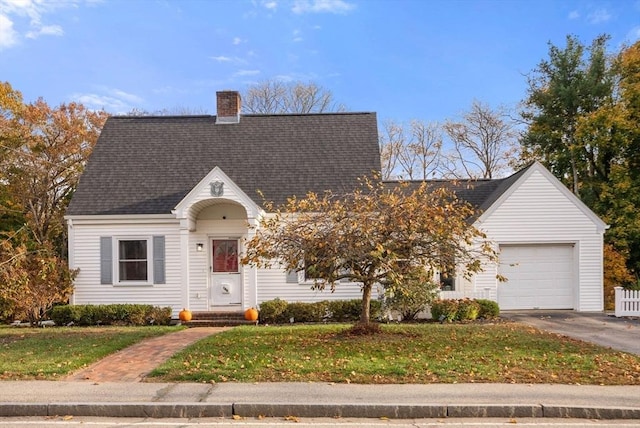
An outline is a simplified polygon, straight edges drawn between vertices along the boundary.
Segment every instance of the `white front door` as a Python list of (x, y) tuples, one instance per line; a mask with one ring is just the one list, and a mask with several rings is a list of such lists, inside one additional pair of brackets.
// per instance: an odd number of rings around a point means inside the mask
[(212, 239), (210, 247), (211, 249), (211, 276), (210, 299), (210, 306), (218, 307), (221, 306), (241, 306), (242, 302), (242, 282), (239, 263), (239, 254), (238, 247), (239, 241), (236, 239)]

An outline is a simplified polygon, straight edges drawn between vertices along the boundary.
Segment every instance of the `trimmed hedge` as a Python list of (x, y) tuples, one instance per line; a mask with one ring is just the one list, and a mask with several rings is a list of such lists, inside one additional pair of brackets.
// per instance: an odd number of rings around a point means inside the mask
[(450, 299), (444, 299), (432, 302), (431, 307), (431, 314), (433, 319), (442, 322), (450, 322), (455, 320), (458, 312), (459, 305), (458, 300)]
[(285, 301), (277, 298), (272, 300), (263, 302), (259, 305), (259, 323), (267, 324), (270, 323), (282, 323), (284, 319), (284, 312), (289, 304)]
[(106, 325), (133, 325), (137, 326), (150, 325), (169, 325), (171, 321), (172, 309), (169, 307), (159, 307), (150, 305), (134, 304), (110, 304), (108, 305), (63, 305), (52, 308), (51, 313), (51, 319), (58, 325), (74, 325), (83, 326)]
[(480, 306), (475, 300), (467, 299), (461, 299), (458, 304), (458, 310), (456, 315), (456, 319), (462, 321), (469, 320), (473, 320), (477, 319), (480, 311)]
[[(259, 322), (262, 324), (286, 324), (292, 321), (298, 323), (341, 322), (354, 322), (359, 320), (360, 316), (362, 301), (359, 299), (349, 300), (323, 301), (311, 303), (297, 302), (289, 303), (283, 300), (277, 298), (272, 300), (263, 302), (259, 305)], [(373, 320), (380, 318), (382, 311), (382, 305), (380, 301), (372, 300), (370, 304), (370, 318)]]
[(476, 301), (480, 306), (480, 311), (477, 318), (489, 319), (498, 318), (500, 313), (500, 311), (498, 303), (494, 301), (485, 299), (476, 299)]
[(452, 299), (446, 299), (434, 301), (431, 305), (431, 315), (434, 320), (442, 322), (473, 320), (480, 318), (485, 319), (497, 318), (499, 315), (499, 307), (497, 303), (493, 301), (484, 299), (467, 299), (458, 300)]

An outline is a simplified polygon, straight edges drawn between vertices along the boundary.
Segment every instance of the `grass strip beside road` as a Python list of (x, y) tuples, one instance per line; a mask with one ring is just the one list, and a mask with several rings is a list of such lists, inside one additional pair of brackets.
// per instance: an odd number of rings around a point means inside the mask
[(25, 380), (29, 379), (48, 380), (58, 379), (78, 369), (86, 366), (110, 354), (147, 338), (178, 331), (178, 327), (162, 326), (147, 326), (143, 327), (75, 327), (29, 328), (0, 327), (0, 380)]
[(640, 384), (640, 357), (586, 343), (516, 323), (505, 322), (493, 324), (414, 324), (384, 325), (382, 334), (369, 336), (351, 336), (343, 334), (348, 325), (254, 326), (240, 327), (205, 339), (185, 349), (150, 374), (154, 381), (201, 382), (324, 382), (378, 384), (389, 383), (544, 383), (621, 385)]

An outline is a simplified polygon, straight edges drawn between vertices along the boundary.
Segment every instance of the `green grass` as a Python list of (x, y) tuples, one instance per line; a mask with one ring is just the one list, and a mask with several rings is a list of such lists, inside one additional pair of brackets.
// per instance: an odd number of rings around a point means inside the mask
[(542, 331), (516, 323), (492, 324), (448, 324), (384, 325), (382, 334), (370, 336), (345, 336), (346, 325), (330, 325), (255, 327), (242, 327), (209, 337), (180, 352), (150, 375), (157, 381), (225, 382), (315, 381), (349, 383), (451, 383), (476, 382), (598, 384), (640, 384), (640, 358)]
[(26, 328), (0, 327), (0, 379), (5, 380), (41, 379), (49, 380), (58, 379), (75, 370), (90, 364), (109, 354), (133, 344), (145, 338), (157, 336), (178, 330), (174, 327), (144, 326), (146, 327), (96, 327)]

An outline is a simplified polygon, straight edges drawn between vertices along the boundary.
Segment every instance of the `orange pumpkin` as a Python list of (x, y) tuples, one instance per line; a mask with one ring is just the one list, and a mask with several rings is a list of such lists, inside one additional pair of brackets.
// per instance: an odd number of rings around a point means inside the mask
[(244, 312), (244, 316), (245, 320), (251, 321), (255, 321), (258, 320), (258, 311), (254, 308), (249, 308)]
[(191, 320), (192, 319), (192, 315), (191, 311), (190, 311), (185, 308), (183, 310), (179, 312), (179, 319), (184, 322), (187, 322)]

